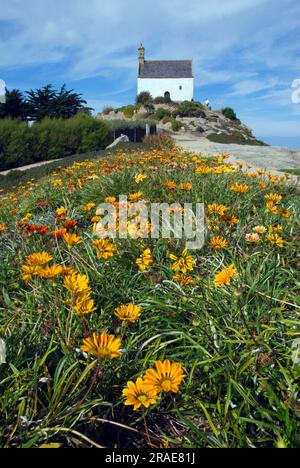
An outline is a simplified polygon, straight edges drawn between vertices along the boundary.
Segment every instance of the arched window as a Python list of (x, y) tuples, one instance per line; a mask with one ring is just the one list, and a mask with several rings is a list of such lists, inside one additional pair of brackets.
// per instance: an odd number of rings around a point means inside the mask
[(170, 99), (171, 95), (170, 97), (170, 93), (171, 92), (167, 91), (164, 93), (164, 97), (168, 99)]

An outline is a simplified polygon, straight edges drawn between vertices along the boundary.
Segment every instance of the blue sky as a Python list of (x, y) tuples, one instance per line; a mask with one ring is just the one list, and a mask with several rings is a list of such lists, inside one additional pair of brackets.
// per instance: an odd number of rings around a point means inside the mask
[(214, 108), (232, 106), (243, 121), (251, 127), (258, 136), (300, 137), (300, 105), (292, 102), (292, 82), (300, 77), (300, 0), (87, 0), (0, 0), (0, 78), (5, 80), (9, 89), (19, 87), (22, 91), (50, 83), (59, 86), (64, 83), (82, 93), (90, 105), (99, 111), (106, 105), (118, 106), (133, 102), (136, 94), (137, 48), (142, 41), (146, 47), (146, 59), (193, 59), (196, 82), (196, 99), (203, 101), (208, 97)]

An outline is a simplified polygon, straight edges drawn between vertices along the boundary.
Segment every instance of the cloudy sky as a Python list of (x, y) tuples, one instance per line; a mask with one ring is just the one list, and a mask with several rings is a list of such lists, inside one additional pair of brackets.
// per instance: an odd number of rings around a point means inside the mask
[(133, 102), (136, 94), (137, 48), (142, 41), (146, 47), (146, 59), (193, 59), (196, 79), (196, 99), (203, 101), (207, 96), (215, 107), (230, 106), (235, 108), (240, 118), (253, 128), (257, 136), (275, 136), (300, 137), (300, 105), (292, 102), (292, 82), (300, 77), (300, 0), (87, 0), (0, 0), (0, 77), (6, 81), (8, 88), (18, 88), (25, 90), (50, 83), (59, 86), (64, 83), (82, 93), (90, 105), (99, 111), (107, 104), (117, 106)]

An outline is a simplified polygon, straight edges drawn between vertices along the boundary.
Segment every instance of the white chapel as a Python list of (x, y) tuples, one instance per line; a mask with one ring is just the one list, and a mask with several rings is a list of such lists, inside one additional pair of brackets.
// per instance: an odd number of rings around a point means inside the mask
[(139, 49), (138, 94), (145, 91), (150, 92), (153, 98), (163, 96), (169, 96), (171, 100), (177, 102), (188, 101), (192, 101), (194, 97), (194, 84), (193, 65), (192, 60), (173, 60), (151, 61), (145, 60), (145, 49), (142, 44)]

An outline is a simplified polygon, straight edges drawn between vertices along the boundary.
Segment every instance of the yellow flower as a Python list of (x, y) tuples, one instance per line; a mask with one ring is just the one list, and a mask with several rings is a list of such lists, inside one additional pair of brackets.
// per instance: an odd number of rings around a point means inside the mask
[(209, 245), (212, 249), (216, 250), (220, 250), (227, 247), (228, 245), (228, 241), (222, 236), (215, 236), (210, 240)]
[(190, 191), (192, 190), (193, 186), (191, 183), (182, 183), (181, 182), (180, 187), (181, 190)]
[(23, 222), (27, 222), (31, 217), (32, 219), (32, 214), (31, 213), (27, 213), (22, 219)]
[(258, 226), (253, 229), (254, 231), (255, 232), (259, 234), (263, 234), (267, 232), (267, 229), (263, 226)]
[(31, 277), (39, 276), (41, 269), (41, 267), (37, 265), (38, 266), (32, 265), (23, 265), (22, 267), (23, 273), (22, 277), (23, 281), (28, 282), (33, 278)]
[(76, 272), (70, 275), (67, 275), (64, 280), (64, 286), (68, 291), (74, 295), (78, 295), (81, 294), (85, 295), (89, 293), (91, 289), (89, 285), (89, 280), (87, 276), (86, 275), (82, 275)]
[(281, 237), (276, 233), (272, 234), (268, 234), (266, 237), (272, 245), (279, 248), (283, 248), (284, 246), (284, 241), (282, 237)]
[(138, 193), (130, 194), (129, 197), (130, 201), (134, 202), (137, 201), (142, 197), (143, 193), (141, 192), (136, 192)]
[(271, 193), (264, 196), (266, 197), (264, 197), (266, 200), (274, 203), (277, 204), (281, 203), (282, 199), (282, 196), (278, 194)]
[(52, 183), (55, 187), (62, 186), (63, 183), (61, 179), (55, 179), (57, 180), (53, 180)]
[(81, 238), (75, 234), (67, 233), (66, 233), (63, 238), (66, 243), (69, 247), (74, 247), (72, 246), (80, 245), (82, 242)]
[(49, 279), (53, 280), (54, 279), (58, 276), (62, 274), (63, 270), (63, 267), (58, 265), (54, 265), (52, 266), (47, 266), (43, 269), (40, 271), (39, 276), (43, 277), (41, 278)]
[(176, 182), (172, 181), (167, 181), (169, 182), (164, 183), (164, 187), (168, 189), (168, 190), (172, 190), (176, 189), (177, 185)]
[(116, 248), (113, 243), (105, 239), (101, 239), (93, 242), (93, 244), (97, 251), (97, 254), (98, 258), (106, 260), (112, 257), (115, 253), (116, 252)]
[(95, 215), (97, 216), (93, 216), (91, 219), (92, 224), (93, 223), (97, 223), (101, 220), (101, 216)]
[(97, 204), (91, 202), (87, 204), (83, 207), (83, 211), (86, 212), (90, 212), (96, 205)]
[(214, 279), (215, 286), (219, 287), (223, 286), (227, 286), (231, 284), (231, 279), (237, 276), (235, 269), (233, 264), (226, 268), (224, 269), (219, 273), (215, 276), (215, 281)]
[(136, 175), (135, 178), (135, 182), (138, 184), (142, 183), (146, 178), (147, 180), (147, 175), (143, 174), (138, 174), (140, 175)]
[(271, 233), (278, 232), (282, 232), (283, 230), (282, 226), (278, 224), (279, 225), (273, 225), (269, 226), (269, 232)]
[(222, 205), (214, 204), (210, 204), (212, 205), (208, 205), (208, 211), (210, 215), (213, 215), (224, 216), (225, 212), (229, 210), (228, 209), (226, 206)]
[(278, 214), (278, 208), (274, 203), (273, 201), (269, 201), (266, 203), (266, 207), (270, 213), (271, 212), (273, 214)]
[(249, 192), (250, 189), (248, 185), (242, 185), (235, 183), (237, 184), (233, 184), (230, 189), (231, 189), (231, 191), (239, 193), (245, 193)]
[(85, 295), (84, 295), (77, 298), (74, 307), (75, 313), (78, 315), (87, 315), (92, 313), (92, 312), (97, 309), (94, 307), (94, 300), (90, 298), (89, 294)]
[(7, 229), (7, 227), (5, 225), (1, 224), (0, 225), (0, 232), (6, 231)]
[(183, 371), (182, 365), (179, 363), (171, 363), (168, 359), (163, 362), (161, 361), (156, 361), (155, 364), (156, 369), (149, 369), (146, 373), (144, 379), (145, 384), (151, 386), (158, 392), (163, 392), (168, 393), (170, 392), (175, 393), (179, 393), (179, 386), (184, 378), (186, 377)]
[(127, 305), (122, 305), (115, 309), (115, 315), (122, 321), (133, 323), (137, 321), (141, 314), (141, 307), (137, 306), (133, 304), (129, 304)]
[(279, 209), (278, 211), (280, 216), (282, 216), (284, 218), (288, 219), (292, 216), (290, 211), (286, 209)]
[(127, 382), (127, 387), (123, 391), (123, 397), (126, 398), (124, 404), (127, 406), (133, 406), (134, 411), (138, 410), (142, 406), (147, 408), (151, 405), (156, 403), (157, 397), (157, 392), (153, 386), (149, 386), (145, 384), (142, 378), (138, 378), (135, 383), (131, 381)]
[(56, 214), (59, 216), (63, 216), (67, 214), (67, 209), (65, 207), (61, 207), (56, 210)]
[(200, 174), (204, 175), (208, 174), (212, 172), (212, 168), (211, 168), (207, 166), (203, 165), (204, 166), (200, 166), (194, 171), (198, 174)]
[(175, 271), (180, 271), (185, 274), (188, 270), (193, 271), (195, 265), (195, 261), (193, 257), (188, 255), (187, 249), (183, 250), (181, 258), (174, 255), (173, 254), (169, 255), (169, 258), (174, 261), (172, 268)]
[(145, 271), (152, 263), (153, 265), (153, 260), (150, 249), (146, 249), (141, 256), (136, 260), (136, 264), (139, 266), (139, 270), (141, 271)]
[(177, 274), (173, 276), (173, 280), (179, 283), (183, 286), (189, 285), (193, 285), (194, 284), (194, 280), (191, 276), (187, 276), (183, 274), (177, 273)]
[(81, 346), (81, 350), (99, 358), (119, 358), (121, 354), (120, 352), (121, 342), (119, 338), (117, 338), (113, 335), (108, 335), (105, 330), (101, 335), (94, 333), (89, 337), (83, 340), (83, 345)]
[(33, 266), (41, 266), (45, 265), (54, 259), (53, 258), (50, 254), (49, 254), (46, 252), (42, 252), (38, 253), (35, 253), (29, 256), (25, 257), (26, 261), (27, 264)]
[(106, 203), (114, 204), (116, 202), (116, 198), (114, 197), (107, 197), (105, 200)]

